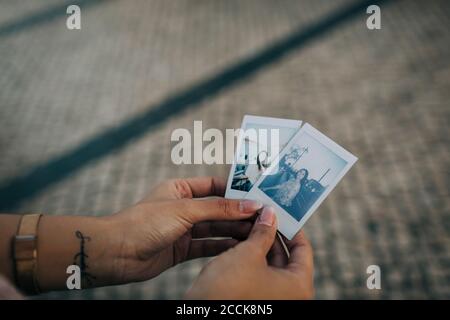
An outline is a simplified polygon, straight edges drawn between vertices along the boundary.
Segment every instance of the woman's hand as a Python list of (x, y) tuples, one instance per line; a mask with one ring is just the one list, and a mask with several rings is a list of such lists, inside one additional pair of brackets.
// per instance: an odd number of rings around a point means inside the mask
[[(116, 237), (116, 243), (120, 244), (113, 267), (115, 278), (113, 282), (120, 283), (146, 280), (181, 262), (191, 259), (216, 255), (234, 246), (240, 241), (247, 237), (252, 227), (251, 221), (241, 221), (251, 218), (262, 205), (254, 201), (242, 200), (230, 200), (222, 198), (206, 199), (193, 199), (210, 196), (223, 196), (225, 189), (225, 181), (218, 178), (205, 177), (201, 178), (177, 179), (167, 181), (161, 184), (152, 191), (149, 196), (137, 204), (110, 217)], [(212, 237), (228, 237), (222, 240), (204, 239)]]
[(302, 231), (290, 241), (285, 241), (290, 254), (288, 259), (280, 242), (275, 240), (276, 236), (276, 221), (273, 209), (269, 208), (264, 208), (262, 213), (258, 218), (248, 239), (242, 242), (213, 260), (204, 268), (187, 294), (187, 299), (310, 299), (314, 296), (313, 275), (313, 265), (312, 248)]
[[(137, 204), (114, 215), (105, 217), (45, 215), (41, 219), (37, 230), (38, 238), (37, 249), (38, 255), (35, 280), (42, 291), (66, 289), (74, 278), (67, 273), (68, 267), (77, 263), (81, 277), (81, 289), (146, 280), (185, 260), (222, 254), (206, 266), (188, 294), (188, 298), (311, 298), (313, 293), (312, 270), (312, 252), (309, 244), (302, 234), (287, 242), (290, 258), (286, 257), (280, 242), (275, 242), (276, 226), (274, 213), (266, 208), (252, 229), (252, 217), (263, 205), (252, 201), (221, 199), (226, 186), (223, 180), (213, 178), (171, 179), (153, 190), (149, 196)], [(0, 220), (0, 271), (11, 283), (14, 279), (11, 245), (21, 217), (17, 215), (1, 215)], [(208, 196), (219, 196), (213, 199), (194, 199)]]

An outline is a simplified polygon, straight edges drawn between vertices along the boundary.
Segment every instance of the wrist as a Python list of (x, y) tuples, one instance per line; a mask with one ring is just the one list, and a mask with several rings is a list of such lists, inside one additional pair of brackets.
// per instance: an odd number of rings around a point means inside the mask
[(130, 274), (129, 265), (137, 259), (136, 254), (135, 247), (130, 239), (130, 235), (125, 234), (127, 230), (130, 231), (130, 225), (134, 224), (128, 220), (128, 217), (118, 214), (108, 216), (100, 217), (98, 223), (100, 228), (104, 233), (104, 242), (103, 246), (105, 251), (103, 267), (108, 276), (110, 283), (108, 284), (121, 284), (136, 281)]
[(126, 240), (124, 233), (124, 223), (115, 215), (110, 216), (96, 217), (95, 218), (94, 226), (95, 224), (97, 242), (95, 245), (95, 255), (96, 259), (95, 264), (96, 272), (100, 281), (101, 285), (110, 285), (121, 284), (127, 282), (126, 263), (127, 260), (131, 255), (125, 240)]
[(115, 268), (115, 261), (119, 247), (117, 239), (114, 234), (115, 228), (112, 220), (104, 217), (70, 216), (43, 216), (39, 225), (38, 242), (38, 281), (43, 291), (66, 289), (66, 281), (70, 275), (67, 271), (70, 265), (76, 265), (80, 268), (82, 288), (110, 285), (117, 283)]

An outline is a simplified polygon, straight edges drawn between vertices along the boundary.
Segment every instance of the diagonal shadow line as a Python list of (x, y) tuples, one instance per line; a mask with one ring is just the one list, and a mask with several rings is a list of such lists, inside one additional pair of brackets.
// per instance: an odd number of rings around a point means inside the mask
[[(363, 14), (368, 5), (375, 4), (373, 0), (367, 1), (357, 1), (325, 17), (319, 21), (305, 28), (301, 28), (276, 42), (257, 53), (233, 65), (214, 76), (206, 79), (150, 107), (143, 113), (99, 134), (70, 151), (34, 168), (23, 175), (15, 177), (0, 185), (0, 210), (8, 210), (12, 209), (25, 199), (35, 195), (51, 185), (62, 180), (93, 161), (99, 159), (124, 146), (155, 127), (162, 122), (182, 111), (188, 110), (197, 106), (203, 100), (217, 95), (224, 89), (237, 84), (263, 68), (278, 61), (287, 54), (329, 31), (358, 14)], [(376, 1), (377, 5), (388, 0), (383, 1)]]
[(14, 35), (29, 28), (37, 26), (44, 23), (48, 23), (54, 20), (67, 15), (66, 10), (69, 5), (76, 5), (80, 6), (83, 10), (90, 6), (100, 4), (106, 0), (73, 0), (47, 8), (37, 12), (18, 19), (14, 21), (8, 22), (0, 26), (0, 38), (2, 37)]

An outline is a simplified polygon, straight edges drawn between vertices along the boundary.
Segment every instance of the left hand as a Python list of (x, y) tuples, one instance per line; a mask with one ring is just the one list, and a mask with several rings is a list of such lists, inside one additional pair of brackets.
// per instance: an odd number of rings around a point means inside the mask
[[(244, 220), (251, 218), (263, 205), (256, 202), (245, 200), (230, 200), (222, 198), (224, 194), (226, 184), (223, 179), (208, 177), (169, 180), (159, 185), (144, 199), (132, 207), (123, 210), (115, 215), (108, 217), (114, 226), (118, 247), (117, 257), (113, 263), (113, 268), (115, 277), (114, 282), (123, 283), (146, 280), (156, 276), (165, 270), (186, 260), (217, 255), (234, 246), (241, 240), (246, 239), (252, 227), (252, 223)], [(215, 199), (193, 199), (215, 195)], [(212, 237), (227, 237), (220, 240), (206, 239)]]

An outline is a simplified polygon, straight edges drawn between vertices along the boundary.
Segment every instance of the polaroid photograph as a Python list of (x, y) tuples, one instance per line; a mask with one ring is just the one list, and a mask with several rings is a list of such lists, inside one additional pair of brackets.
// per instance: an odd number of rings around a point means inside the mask
[(257, 182), (264, 171), (268, 168), (284, 147), (300, 128), (302, 121), (286, 119), (245, 115), (242, 123), (240, 132), (237, 141), (237, 146), (234, 161), (231, 167), (226, 190), (225, 197), (232, 199), (243, 199), (251, 188)]
[(322, 202), (356, 161), (356, 157), (308, 124), (305, 124), (290, 141), (261, 178), (254, 185), (245, 198), (249, 199), (258, 200), (264, 204), (274, 206), (277, 216), (279, 231), (289, 239), (292, 239)]

